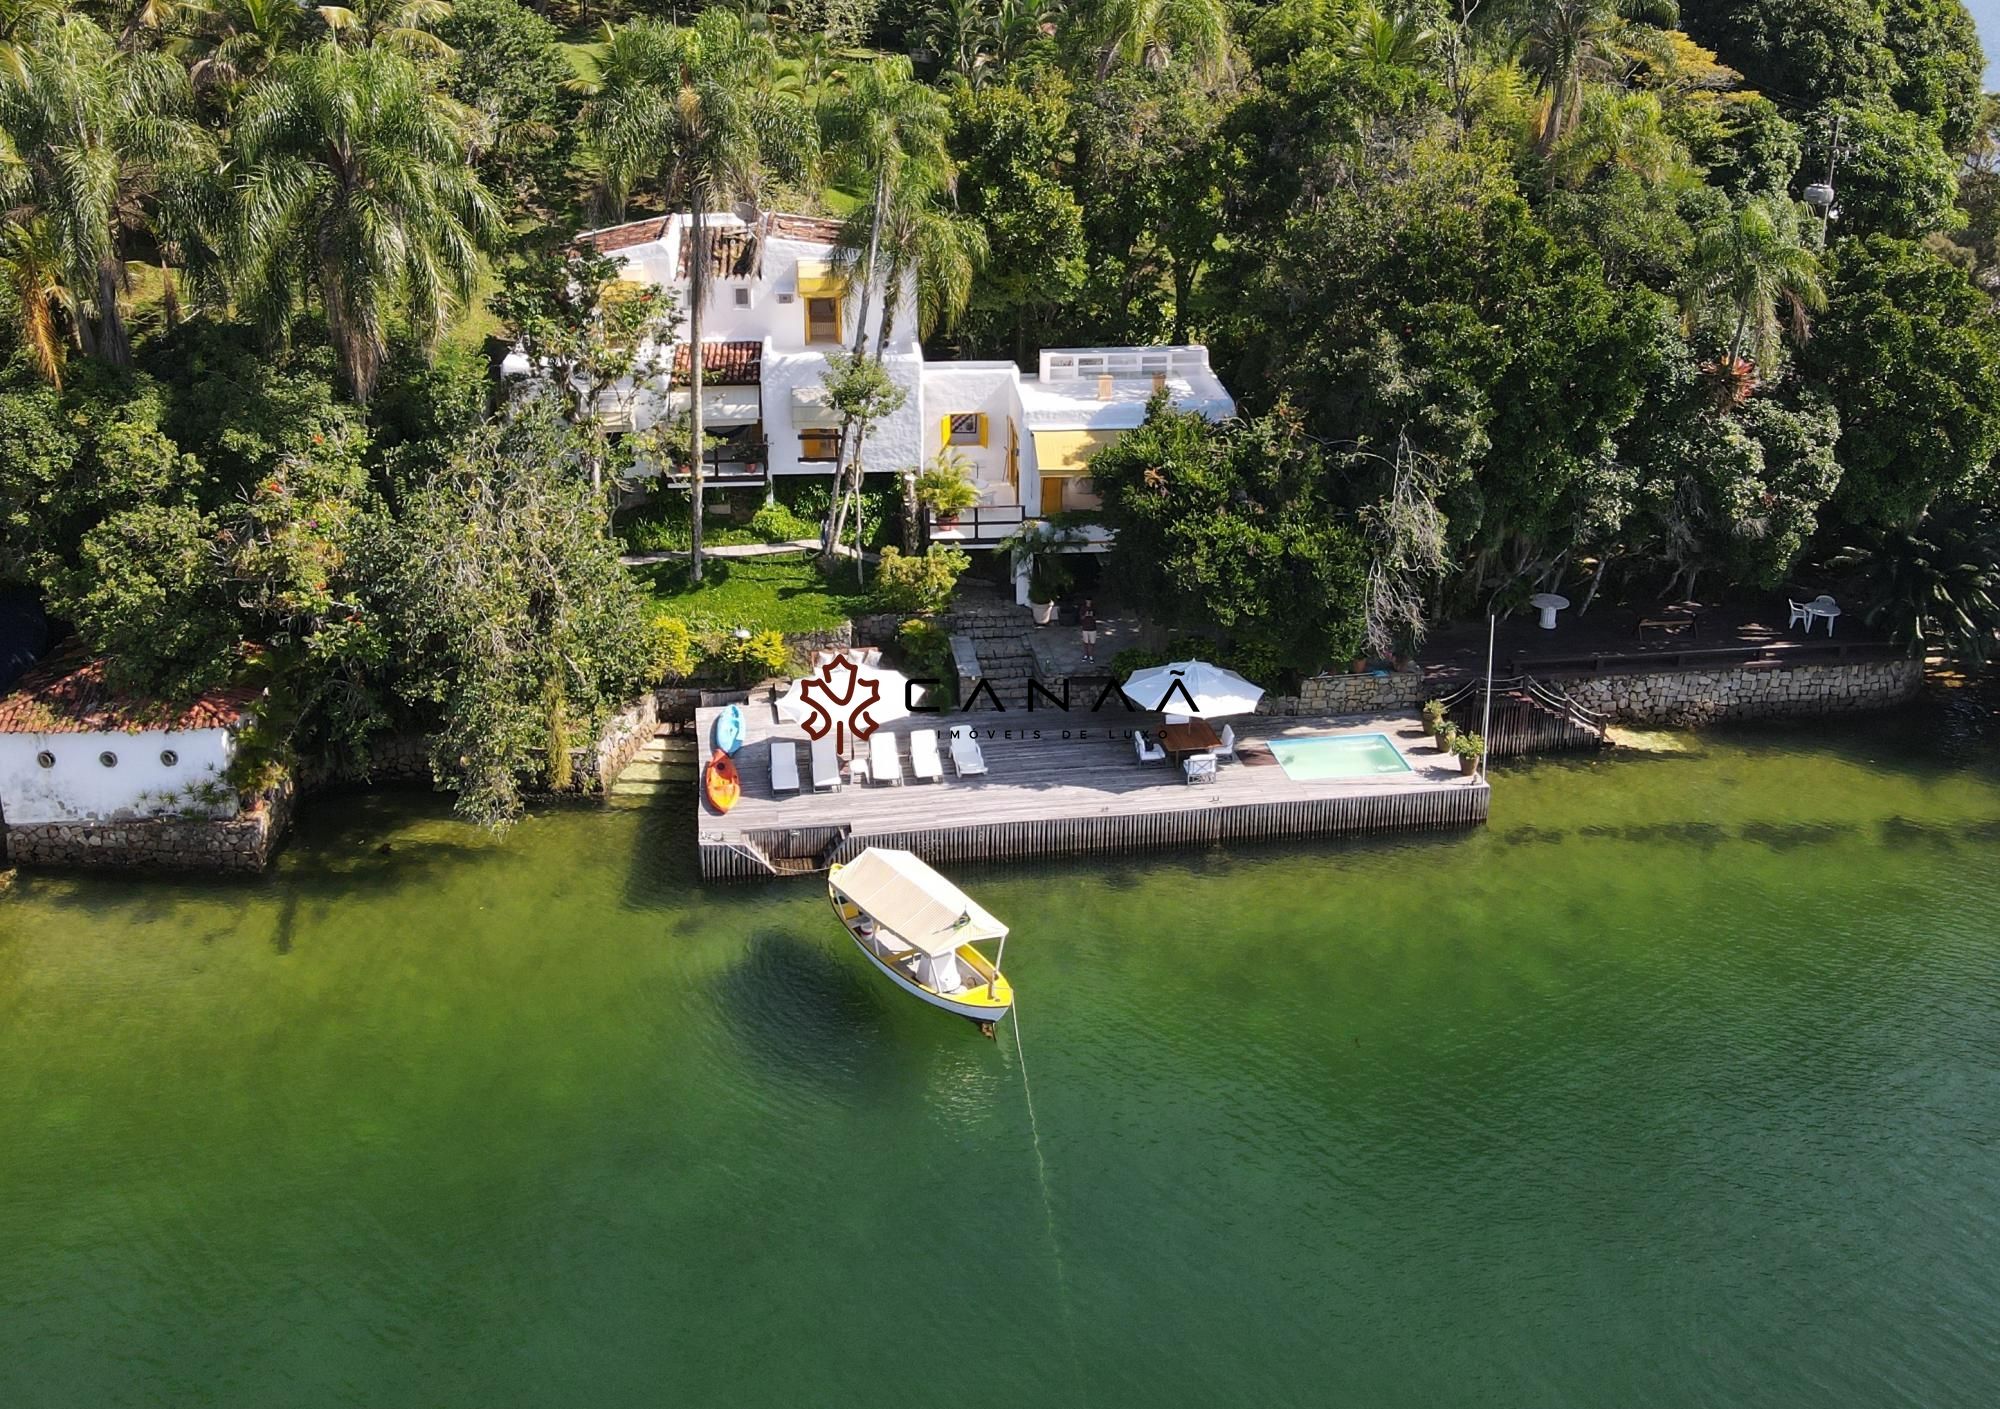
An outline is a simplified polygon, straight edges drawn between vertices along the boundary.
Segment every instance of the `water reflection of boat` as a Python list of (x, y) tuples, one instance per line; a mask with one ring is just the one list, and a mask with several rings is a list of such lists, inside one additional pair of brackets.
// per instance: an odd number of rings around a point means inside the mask
[[(991, 1035), (992, 1026), (1012, 1007), (1013, 990), (1000, 968), (1008, 928), (923, 861), (908, 851), (869, 848), (850, 862), (832, 867), (828, 880), (829, 902), (863, 954), (898, 986), (927, 1003), (975, 1022)], [(985, 941), (998, 942), (992, 961), (974, 946)]]

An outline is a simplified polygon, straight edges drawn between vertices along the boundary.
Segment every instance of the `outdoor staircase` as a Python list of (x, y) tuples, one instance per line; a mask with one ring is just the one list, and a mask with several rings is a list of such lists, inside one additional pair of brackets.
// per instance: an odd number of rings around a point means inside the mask
[[(1018, 709), (1025, 697), (1028, 682), (1037, 676), (1032, 619), (1026, 607), (995, 601), (961, 607), (952, 617), (952, 633), (970, 640), (978, 657), (979, 675), (1008, 710)], [(985, 690), (971, 703), (974, 709), (991, 711), (994, 703)]]
[(696, 739), (689, 733), (672, 733), (662, 730), (651, 739), (618, 776), (608, 795), (614, 804), (626, 806), (650, 806), (676, 797), (686, 798), (697, 779)]

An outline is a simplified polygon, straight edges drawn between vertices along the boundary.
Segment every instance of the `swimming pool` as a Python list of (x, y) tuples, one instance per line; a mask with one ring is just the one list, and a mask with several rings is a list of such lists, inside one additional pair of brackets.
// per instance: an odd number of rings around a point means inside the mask
[(1412, 771), (1392, 741), (1382, 733), (1309, 736), (1271, 740), (1271, 749), (1289, 778), (1299, 781), (1357, 778)]

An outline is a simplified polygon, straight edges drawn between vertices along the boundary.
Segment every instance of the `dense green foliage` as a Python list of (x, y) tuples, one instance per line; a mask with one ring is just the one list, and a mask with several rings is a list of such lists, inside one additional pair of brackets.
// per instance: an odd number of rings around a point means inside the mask
[[(568, 248), (575, 230), (639, 211), (752, 203), (841, 217), (842, 270), (913, 277), (917, 305), (887, 310), (942, 355), (1033, 357), (1040, 346), (1204, 341), (1243, 418), (1215, 427), (1163, 408), (1092, 467), (1117, 537), (1110, 576), (1140, 609), (1210, 634), (1247, 667), (1298, 671), (1415, 646), (1430, 621), (1560, 587), (1580, 601), (1847, 582), (1907, 639), (1985, 655), (1983, 567), (2000, 429), (2000, 116), (1980, 99), (1981, 53), (1959, 0), (1526, 0), (1499, 6), (1219, 0), (823, 0), (683, 7), (432, 0), (316, 10), (244, 0), (139, 7), (21, 0), (0, 21), (0, 578), (34, 586), (131, 687), (176, 695), (234, 678), (266, 681), (301, 747), (361, 751), (381, 728), (422, 728), (439, 740), (438, 773), (481, 816), (505, 816), (624, 688), (700, 666), (700, 638), (733, 612), (791, 602), (814, 621), (878, 601), (802, 562), (654, 585), (652, 620), (615, 564), (609, 498), (705, 441), (693, 419), (620, 442), (615, 389), (667, 335), (699, 337), (705, 289), (681, 305)], [(843, 461), (728, 537), (886, 542), (894, 517), (951, 490), (916, 466), (863, 487), (860, 456), (895, 398), (859, 316), (835, 383)], [(475, 349), (493, 331), (563, 377), (556, 398), (494, 388)], [(669, 493), (625, 520), (628, 540), (699, 548), (705, 514)], [(889, 596), (933, 605), (951, 562), (898, 556)], [(1061, 590), (1064, 556), (1039, 551), (1035, 591)], [(1837, 197), (1829, 217), (1803, 200), (1830, 168)], [(795, 598), (757, 574), (807, 571)]]

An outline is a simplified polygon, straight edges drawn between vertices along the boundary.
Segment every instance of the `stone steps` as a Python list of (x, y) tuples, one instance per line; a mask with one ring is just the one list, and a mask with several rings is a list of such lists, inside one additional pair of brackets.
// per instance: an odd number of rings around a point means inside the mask
[(618, 776), (610, 791), (610, 800), (627, 805), (651, 805), (659, 801), (684, 796), (696, 783), (699, 775), (696, 742), (691, 735), (662, 733), (650, 740)]

